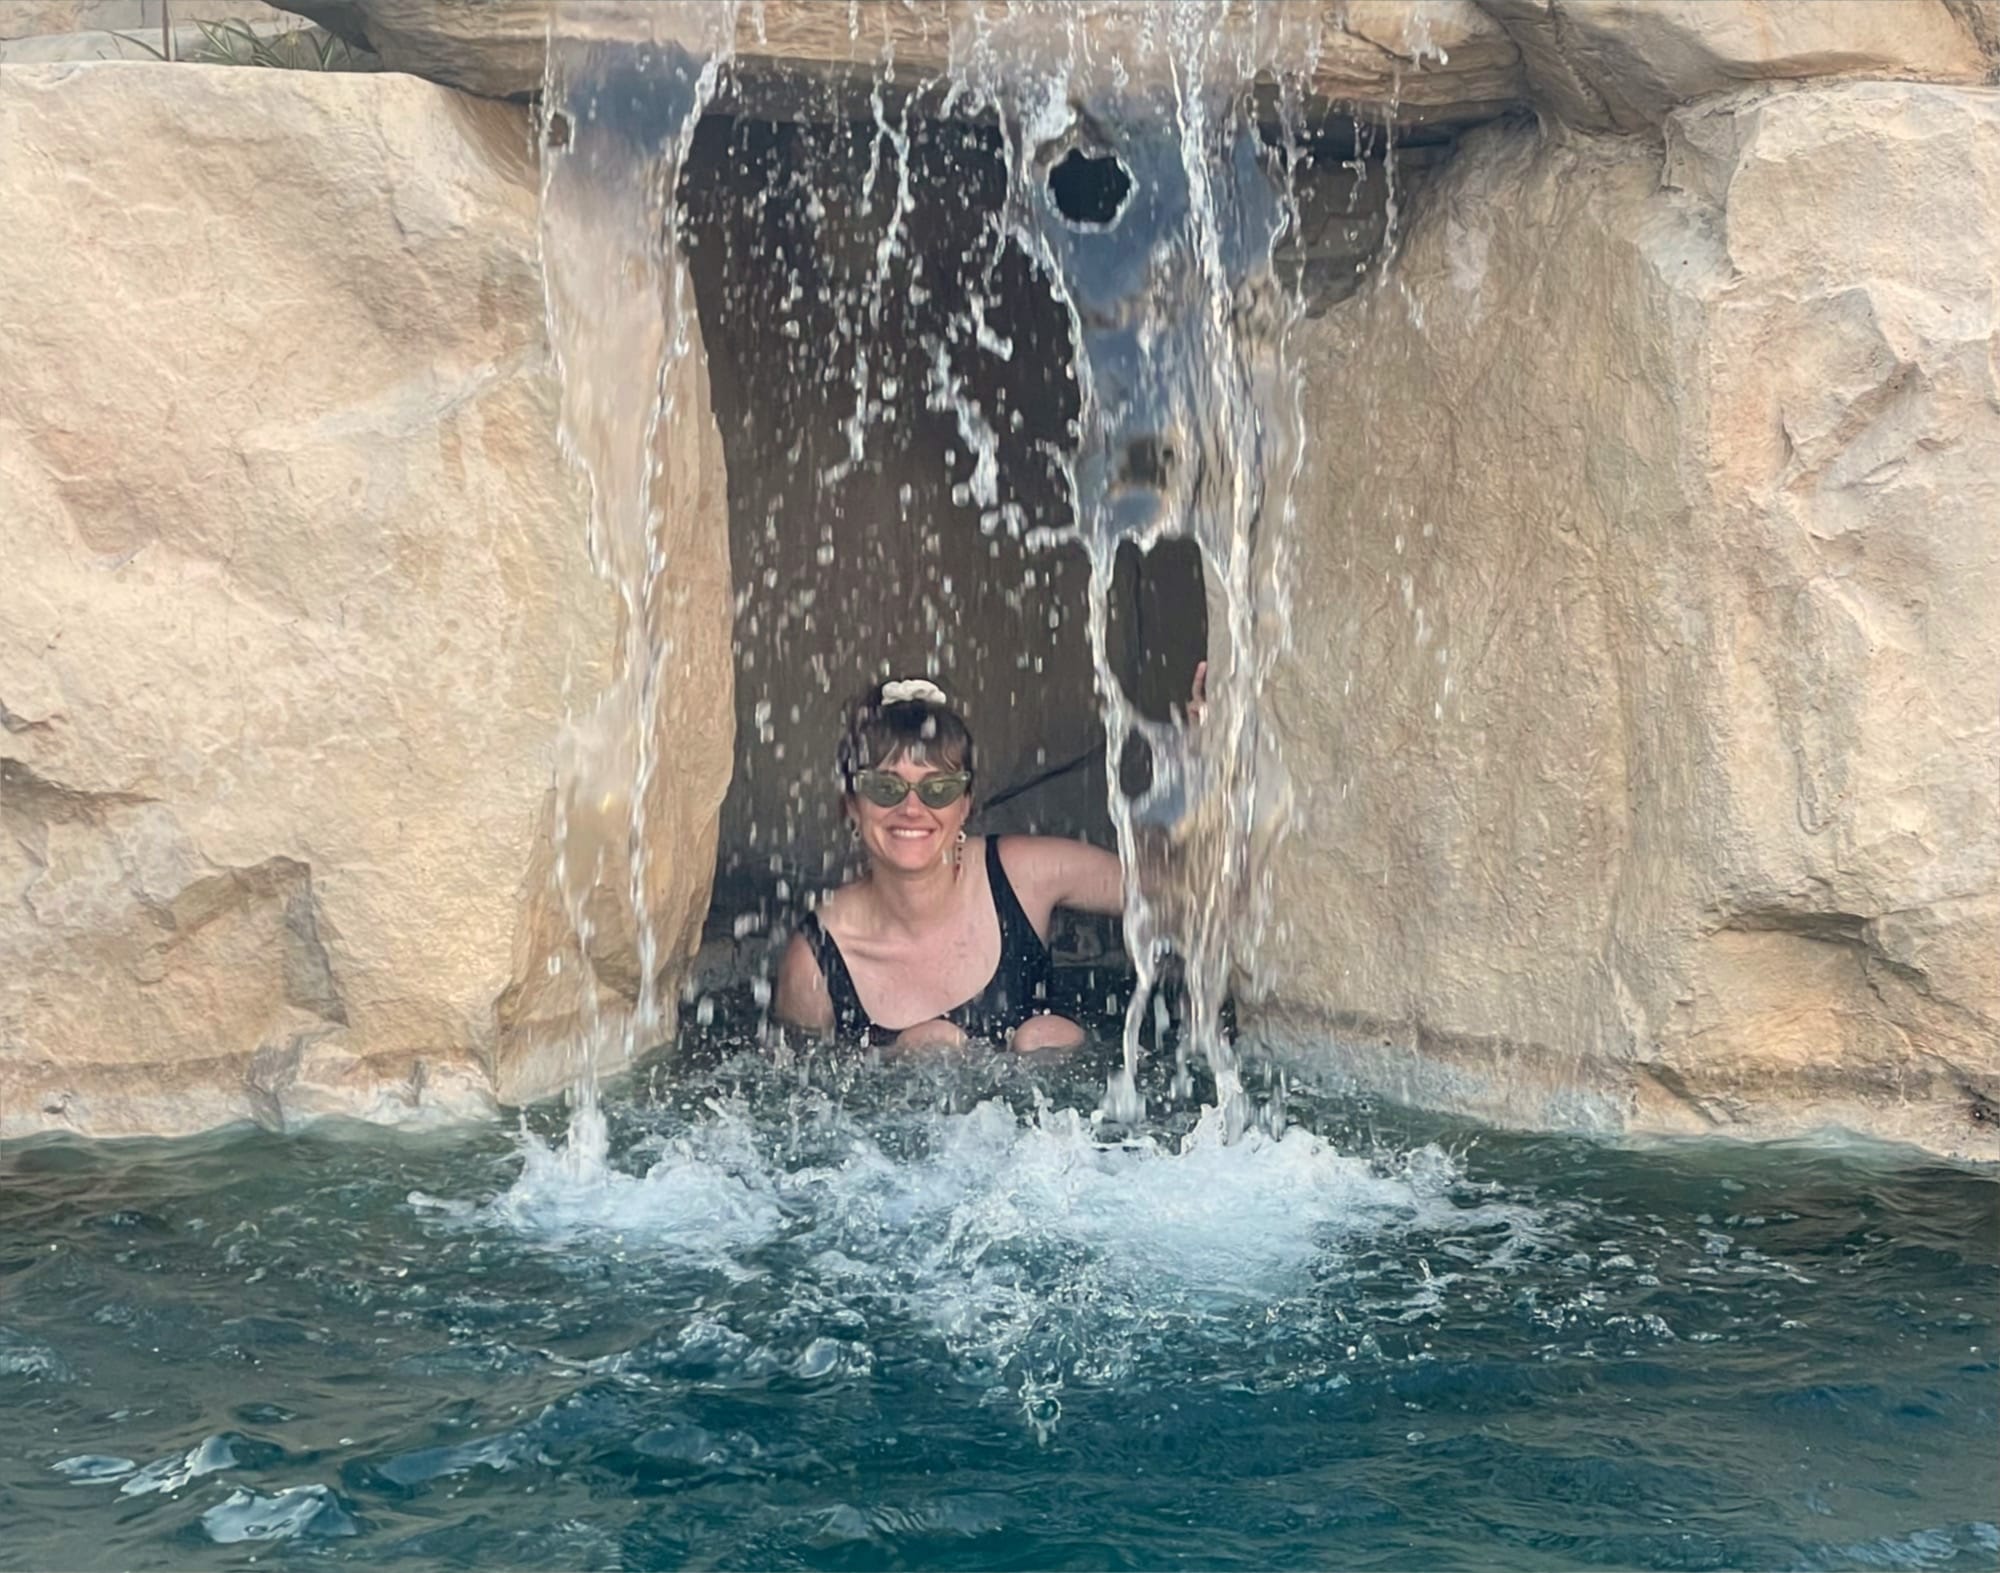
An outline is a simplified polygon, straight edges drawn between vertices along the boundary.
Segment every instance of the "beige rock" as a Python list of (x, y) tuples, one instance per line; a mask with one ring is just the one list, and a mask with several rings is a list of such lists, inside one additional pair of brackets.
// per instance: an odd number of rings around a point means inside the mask
[[(1260, 6), (1237, 0), (1244, 36), (1263, 35), (1290, 60), (1300, 58), (1308, 29), (1315, 39), (1314, 86), (1329, 101), (1393, 112), (1411, 121), (1488, 116), (1519, 101), (1525, 92), (1519, 54), (1506, 32), (1470, 0), (1315, 0), (1309, 5)], [(853, 5), (815, 0), (764, 0), (740, 9), (735, 42), (739, 87), (768, 107), (769, 79), (807, 68), (808, 80), (858, 83), (862, 109), (880, 60), (893, 59), (896, 81), (910, 87), (937, 77), (995, 25), (1018, 27), (1022, 19), (1002, 0), (859, 0)], [(284, 0), (288, 8), (380, 53), (389, 66), (493, 97), (522, 98), (541, 87), (552, 0)], [(1149, 6), (1125, 0), (1045, 7), (1048, 34), (1068, 53), (1110, 59), (1128, 52), (1123, 41), (1140, 25), (1156, 26), (1175, 1)]]
[(1559, 120), (1585, 129), (1632, 131), (1658, 127), (1672, 109), (1696, 99), (1764, 82), (1844, 76), (1907, 78), (1956, 83), (1984, 82), (2000, 63), (2000, 6), (1993, 0), (1585, 0), (1479, 0), (1519, 45), (1537, 106)]
[[(565, 936), (544, 871), (552, 760), (568, 687), (585, 697), (605, 680), (615, 639), (615, 604), (588, 564), (580, 488), (557, 452), (536, 262), (536, 195), (525, 116), (409, 78), (107, 63), (0, 69), (0, 188), (11, 220), (0, 236), (0, 603), (0, 1135), (58, 1126), (93, 1133), (188, 1131), (242, 1117), (280, 1124), (332, 1110), (394, 1120), (458, 1117), (546, 1087), (534, 1034), (500, 1009)], [(697, 846), (656, 872), (698, 910), (710, 871)], [(725, 665), (698, 719), (727, 737), (730, 697)], [(713, 431), (686, 451), (717, 463)], [(706, 783), (719, 796), (727, 746)]]
[(1557, 142), (1495, 127), (1414, 192), (1391, 276), (1303, 328), (1310, 407), (1329, 411), (1302, 478), (1295, 649), (1273, 696), (1307, 814), (1280, 860), (1275, 985), (1254, 1018), (1266, 1036), (1398, 1093), (1492, 1117), (1623, 1129), (1780, 1131), (1831, 1121), (1952, 1151), (1996, 1154), (1988, 1101), (2000, 1097), (2000, 108), (1993, 90), (1865, 82), (1681, 111), (1668, 121), (1666, 164), (1643, 142)]

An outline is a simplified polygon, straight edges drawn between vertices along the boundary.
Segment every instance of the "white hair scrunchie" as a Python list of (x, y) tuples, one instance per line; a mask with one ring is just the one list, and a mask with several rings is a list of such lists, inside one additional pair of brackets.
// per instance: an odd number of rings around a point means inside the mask
[(880, 702), (884, 705), (917, 702), (946, 707), (948, 701), (942, 689), (926, 679), (907, 679), (883, 683)]

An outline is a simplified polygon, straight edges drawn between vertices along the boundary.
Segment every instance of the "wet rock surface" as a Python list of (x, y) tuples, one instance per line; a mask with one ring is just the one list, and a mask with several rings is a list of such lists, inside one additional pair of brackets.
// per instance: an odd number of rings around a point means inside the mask
[(1833, 77), (1902, 78), (1965, 84), (1987, 81), (2000, 65), (2000, 6), (1989, 0), (1728, 0), (1479, 0), (1519, 47), (1537, 109), (1562, 123), (1593, 131), (1656, 131), (1676, 108), (1693, 100), (1757, 85)]
[[(1137, 31), (1158, 25), (1140, 5), (1108, 0), (1045, 8), (1038, 15), (992, 0), (858, 0), (853, 4), (803, 0), (765, 0), (740, 9), (735, 54), (749, 80), (736, 85), (758, 107), (830, 85), (859, 85), (852, 109), (865, 118), (869, 83), (878, 73), (904, 88), (939, 79), (995, 31), (1029, 28), (1108, 59), (1144, 53), (1132, 46)], [(1327, 100), (1414, 122), (1488, 118), (1526, 96), (1519, 51), (1503, 27), (1471, 0), (1336, 0), (1312, 5), (1288, 2), (1258, 19), (1255, 6), (1238, 6), (1243, 22), (1289, 27), (1318, 16), (1323, 26), (1312, 69), (1315, 91)], [(526, 98), (541, 88), (552, 0), (286, 0), (286, 7), (381, 55), (387, 66), (488, 96)]]
[[(414, 1122), (488, 1112), (495, 1093), (536, 1093), (534, 1034), (570, 1025), (554, 1007), (509, 1024), (499, 1006), (568, 930), (535, 872), (565, 683), (599, 684), (613, 644), (615, 608), (589, 568), (579, 492), (558, 451), (535, 260), (535, 189), (526, 116), (404, 77), (111, 64), (7, 68), (0, 76), (0, 187), (13, 220), (0, 237), (0, 557), (8, 564), (0, 658), (0, 1131), (183, 1132), (252, 1117), (277, 1126), (330, 1111)], [(703, 905), (708, 864), (666, 855), (659, 870)], [(727, 678), (693, 691), (727, 727)], [(728, 750), (705, 757), (719, 793)]]
[(1769, 1131), (1834, 1121), (1951, 1150), (1995, 1152), (1987, 1106), (2000, 1077), (2000, 424), (1993, 353), (2000, 246), (2000, 98), (1984, 89), (1858, 82), (1680, 111), (1667, 123), (1667, 156), (1639, 141), (1553, 143), (1526, 132), (1482, 132), (1422, 191), (1390, 277), (1304, 329), (1308, 385), (1349, 390), (1302, 482), (1298, 640), (1275, 701), (1305, 815), (1277, 865), (1285, 938), (1265, 1029), (1289, 1041), (1334, 1032), (1359, 1076), (1421, 1100), (1524, 1121), (1651, 1129)]

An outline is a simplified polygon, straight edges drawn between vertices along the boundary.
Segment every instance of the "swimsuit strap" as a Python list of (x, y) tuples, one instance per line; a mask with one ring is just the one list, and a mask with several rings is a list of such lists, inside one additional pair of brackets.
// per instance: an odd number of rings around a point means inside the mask
[(1021, 947), (1046, 954), (1046, 945), (1035, 931), (1022, 906), (1007, 874), (1001, 856), (1001, 836), (989, 836), (986, 840), (986, 863), (990, 889), (1001, 932), (1003, 962)]
[(814, 912), (806, 914), (799, 927), (818, 963), (834, 1011), (836, 1032), (842, 1035), (873, 1033), (876, 1029), (860, 1000), (856, 986), (837, 944)]
[[(992, 979), (975, 995), (943, 1015), (970, 1034), (1003, 1040), (1026, 1018), (1046, 1011), (1053, 969), (1048, 949), (1029, 919), (1007, 875), (1000, 854), (1000, 837), (986, 837), (986, 870), (1001, 943)], [(892, 1043), (900, 1030), (876, 1024), (867, 1013), (838, 944), (813, 912), (808, 913), (798, 926), (819, 964), (834, 1012), (836, 1034), (881, 1044)]]
[(986, 837), (986, 869), (999, 931), (1000, 953), (993, 977), (979, 993), (948, 1014), (947, 1018), (971, 1033), (1002, 1040), (1030, 1016), (1047, 1012), (1053, 966), (1047, 947), (1028, 918), (1006, 872), (1000, 851), (1001, 837)]

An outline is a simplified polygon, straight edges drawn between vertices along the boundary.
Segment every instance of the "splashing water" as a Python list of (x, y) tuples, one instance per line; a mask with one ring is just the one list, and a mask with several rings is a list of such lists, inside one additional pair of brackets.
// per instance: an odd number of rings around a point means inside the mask
[(875, 1066), (834, 1058), (801, 1073), (750, 1052), (609, 1105), (610, 1162), (578, 1180), (546, 1110), (519, 1146), (492, 1129), (413, 1138), (366, 1130), (228, 1134), (187, 1143), (16, 1143), (0, 1156), (11, 1270), (0, 1312), (0, 1488), (20, 1566), (175, 1569), (273, 1553), (400, 1567), (1155, 1566), (1189, 1556), (1224, 1567), (1991, 1567), (1999, 1546), (1993, 1178), (1854, 1149), (1676, 1146), (1631, 1153), (1566, 1138), (1508, 1136), (1296, 1092), (1293, 1130), (1222, 1144), (1219, 1112), (1107, 1143), (1073, 1112), (1103, 1069), (993, 1054)]
[[(1141, 1031), (1163, 953), (1184, 963), (1190, 1018), (1180, 1053), (1198, 1048), (1214, 1072), (1223, 1134), (1240, 1135), (1255, 1114), (1219, 1019), (1233, 973), (1251, 970), (1268, 915), (1267, 854), (1291, 807), (1284, 771), (1257, 699), (1288, 636), (1286, 529), (1303, 438), (1297, 376), (1286, 351), (1301, 302), (1280, 284), (1275, 251), (1298, 217), (1291, 183), (1299, 102), (1318, 52), (1316, 11), (1169, 3), (1120, 7), (1119, 56), (1093, 57), (1080, 9), (1012, 8), (997, 20), (978, 16), (954, 44), (965, 97), (998, 115), (1009, 167), (1006, 231), (1044, 270), (1071, 319), (1081, 397), (1077, 452), (1070, 468), (1077, 536), (1091, 560), (1089, 625), (1111, 759), (1142, 758), (1151, 781), (1129, 796), (1114, 772), (1109, 803), (1126, 871), (1126, 936), (1138, 977), (1125, 1017), (1125, 1064), (1107, 1088), (1105, 1111), (1128, 1123), (1144, 1117), (1136, 1082)], [(1208, 705), (1199, 725), (1142, 716), (1113, 669), (1106, 635), (1112, 578), (1121, 547), (1178, 537), (1199, 545), (1211, 612)], [(1277, 140), (1268, 143), (1259, 124), (1257, 88), (1276, 84)]]
[(670, 1124), (631, 1143), (595, 1173), (580, 1177), (569, 1152), (523, 1133), (523, 1170), (513, 1185), (484, 1204), (417, 1196), (421, 1209), (481, 1234), (497, 1232), (588, 1256), (655, 1257), (747, 1287), (767, 1274), (775, 1251), (802, 1267), (790, 1284), (799, 1322), (823, 1335), (779, 1350), (751, 1348), (740, 1331), (698, 1318), (678, 1335), (705, 1357), (798, 1375), (866, 1375), (877, 1350), (852, 1335), (886, 1300), (944, 1354), (959, 1381), (1019, 1407), (1023, 1421), (1045, 1440), (1055, 1429), (1066, 1384), (1100, 1388), (1141, 1379), (1149, 1357), (1182, 1340), (1237, 1339), (1245, 1326), (1269, 1331), (1279, 1306), (1313, 1320), (1311, 1283), (1333, 1263), (1415, 1237), (1426, 1239), (1440, 1269), (1402, 1287), (1403, 1311), (1425, 1316), (1457, 1278), (1452, 1253), (1492, 1271), (1535, 1244), (1544, 1225), (1536, 1213), (1468, 1184), (1460, 1164), (1436, 1145), (1357, 1158), (1301, 1126), (1276, 1137), (1254, 1128), (1231, 1140), (1217, 1107), (1177, 1134), (1157, 1129), (1105, 1143), (1089, 1119), (1055, 1104), (1039, 1086), (981, 1081), (996, 1067), (975, 1060), (926, 1072), (907, 1064), (835, 1078), (787, 1079), (759, 1065), (733, 1089), (709, 1083)]
[[(599, 1063), (626, 1064), (667, 1024), (658, 985), (673, 915), (660, 910), (652, 850), (658, 833), (658, 739), (671, 731), (676, 651), (671, 635), (669, 567), (676, 533), (687, 528), (694, 442), (689, 286), (677, 242), (679, 171), (733, 40), (733, 4), (660, 5), (598, 1), (557, 6), (551, 16), (544, 98), (541, 246), (551, 344), (561, 381), (561, 440), (589, 481), (591, 560), (620, 599), (620, 637), (611, 680), (585, 716), (573, 717), (559, 746), (555, 880), (575, 933), (580, 1032), (574, 1146), (579, 1164), (602, 1166), (603, 1130), (596, 1104)], [(602, 986), (622, 975), (628, 988)]]
[[(1129, 1125), (1144, 1119), (1137, 1078), (1142, 1032), (1166, 955), (1184, 966), (1189, 1018), (1176, 1094), (1192, 1089), (1185, 1058), (1198, 1050), (1213, 1069), (1222, 1134), (1233, 1140), (1257, 1118), (1220, 1016), (1232, 978), (1252, 970), (1268, 915), (1267, 854), (1291, 807), (1286, 777), (1258, 697), (1288, 635), (1286, 528), (1302, 443), (1299, 383), (1287, 349), (1301, 301), (1281, 283), (1275, 252), (1298, 221), (1292, 181), (1302, 100), (1318, 51), (1318, 9), (1170, 2), (1118, 6), (1118, 57), (1095, 53), (1086, 7), (954, 9), (942, 110), (997, 121), (1005, 165), (1005, 199), (990, 224), (988, 278), (1011, 246), (1038, 268), (1069, 323), (1080, 412), (1062, 463), (1074, 520), (1040, 544), (1080, 543), (1090, 561), (1087, 622), (1110, 761), (1109, 811), (1126, 871), (1125, 930), (1138, 978), (1124, 1019), (1125, 1062), (1108, 1084), (1104, 1111)], [(549, 140), (543, 226), (552, 331), (563, 376), (564, 433), (593, 486), (593, 552), (625, 603), (624, 644), (611, 686), (565, 740), (558, 877), (585, 956), (600, 958), (610, 928), (634, 934), (637, 1002), (620, 1016), (622, 1061), (660, 1024), (661, 919), (648, 902), (662, 680), (673, 653), (654, 616), (673, 506), (671, 421), (688, 337), (675, 182), (731, 46), (733, 5), (559, 7), (550, 37)], [(1118, 554), (1177, 538), (1198, 546), (1210, 613), (1208, 704), (1199, 724), (1143, 715), (1115, 672), (1107, 625)], [(896, 402), (887, 367), (862, 338), (882, 326), (884, 293), (910, 238), (912, 94), (892, 112), (884, 95), (896, 64), (885, 42), (867, 104), (876, 131), (862, 195), (892, 191), (873, 259), (874, 301), (851, 323), (854, 400), (827, 486), (864, 461), (872, 428)], [(948, 342), (1009, 358), (1008, 324), (975, 288), (953, 333), (935, 344), (926, 399), (953, 414), (973, 464), (964, 488), (986, 528), (1023, 526), (998, 503), (998, 437)], [(584, 1055), (579, 1134), (588, 1135), (597, 1050)]]

